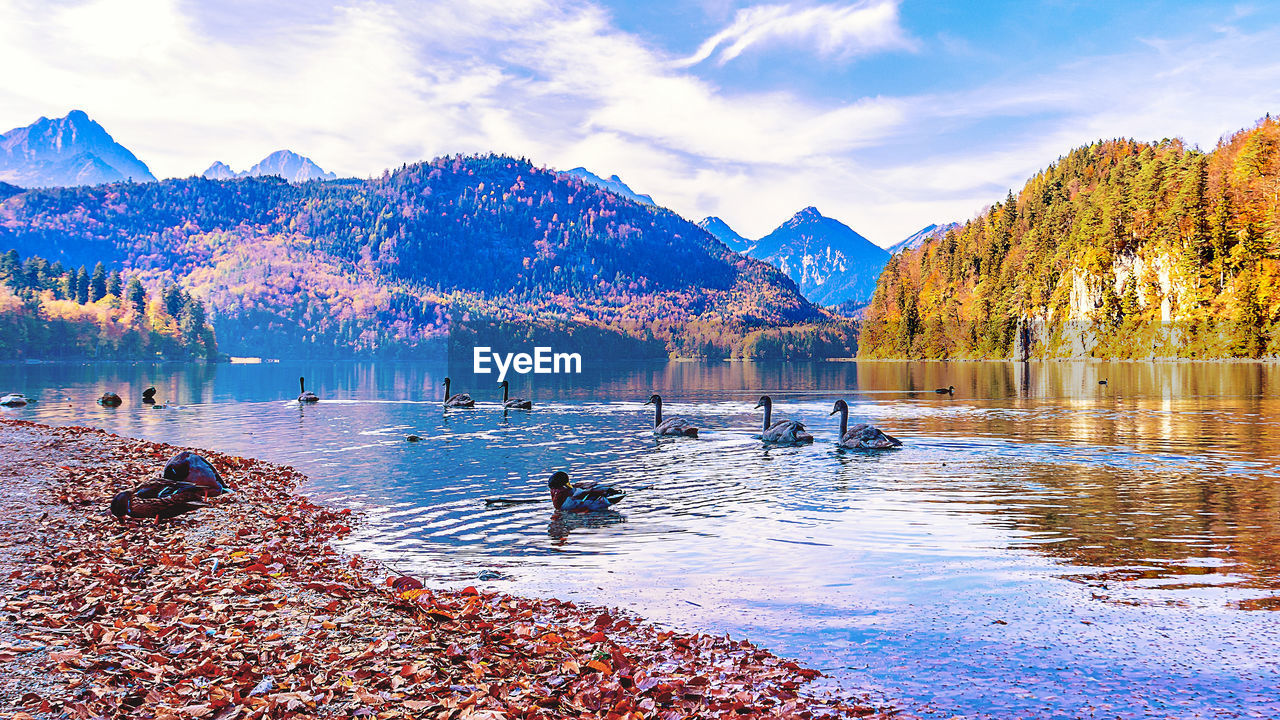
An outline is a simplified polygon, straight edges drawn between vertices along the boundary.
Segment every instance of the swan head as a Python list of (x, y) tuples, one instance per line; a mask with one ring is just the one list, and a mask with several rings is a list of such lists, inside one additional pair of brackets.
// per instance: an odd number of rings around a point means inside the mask
[(548, 481), (548, 487), (552, 490), (556, 490), (570, 487), (569, 476), (563, 471), (557, 471), (551, 475)]
[(834, 415), (841, 412), (848, 412), (848, 407), (847, 403), (843, 400), (838, 400), (834, 403), (832, 411), (828, 415)]
[(643, 404), (648, 405), (661, 405), (662, 401), (661, 397), (657, 394), (654, 394)]
[(772, 402), (770, 397), (767, 395), (763, 395), (759, 400), (755, 406), (755, 410), (764, 407), (766, 408), (771, 407)]
[(508, 381), (504, 379), (498, 383), (498, 386), (501, 387), (505, 388), (509, 386), (509, 381)]

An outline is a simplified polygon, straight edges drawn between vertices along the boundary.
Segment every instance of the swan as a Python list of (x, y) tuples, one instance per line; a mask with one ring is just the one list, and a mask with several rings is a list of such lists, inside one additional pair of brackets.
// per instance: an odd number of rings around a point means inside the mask
[(840, 413), (840, 431), (837, 445), (844, 448), (855, 449), (881, 449), (901, 447), (903, 443), (872, 425), (863, 423), (856, 424), (852, 428), (848, 427), (849, 408), (845, 400), (836, 400), (830, 415)]
[(502, 403), (504, 408), (510, 409), (532, 410), (532, 405), (531, 401), (523, 398), (509, 398), (509, 381), (504, 380), (499, 383), (502, 389)]
[(945, 394), (954, 395), (955, 386), (949, 386), (946, 388), (937, 388), (934, 392), (938, 394)]
[(766, 395), (761, 397), (757, 404), (756, 409), (763, 407), (765, 411), (761, 438), (765, 443), (784, 444), (800, 444), (813, 442), (813, 437), (800, 422), (792, 420), (782, 420), (772, 423), (772, 399)]
[(576, 513), (595, 512), (607, 510), (625, 497), (625, 492), (609, 486), (588, 482), (581, 483), (576, 487), (570, 483), (569, 476), (564, 471), (556, 471), (547, 482), (556, 511)]
[(445, 398), (443, 403), (445, 407), (458, 407), (469, 408), (474, 407), (474, 401), (469, 394), (462, 393), (450, 396), (450, 386), (451, 382), (450, 378), (446, 377), (443, 382)]
[(644, 405), (655, 405), (654, 428), (654, 435), (698, 437), (698, 428), (693, 426), (688, 420), (678, 417), (671, 417), (664, 421), (662, 415), (662, 398), (654, 393)]
[(300, 390), (300, 394), (298, 397), (298, 402), (303, 403), (314, 403), (319, 401), (320, 399), (316, 394), (305, 389), (305, 381), (304, 377), (299, 377)]

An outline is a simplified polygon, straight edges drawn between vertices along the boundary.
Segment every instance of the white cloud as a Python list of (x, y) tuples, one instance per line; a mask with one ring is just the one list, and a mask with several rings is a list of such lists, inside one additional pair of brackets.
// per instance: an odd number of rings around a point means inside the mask
[(898, 0), (865, 0), (854, 4), (802, 6), (792, 4), (760, 5), (739, 10), (730, 24), (704, 42), (693, 55), (679, 62), (678, 66), (688, 66), (700, 63), (715, 55), (717, 64), (724, 65), (752, 47), (776, 44), (811, 47), (824, 56), (845, 59), (874, 52), (913, 49), (915, 45), (899, 24)]

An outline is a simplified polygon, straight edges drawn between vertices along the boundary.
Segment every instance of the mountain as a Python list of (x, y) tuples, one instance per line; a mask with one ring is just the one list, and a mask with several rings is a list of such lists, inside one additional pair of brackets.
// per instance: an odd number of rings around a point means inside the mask
[(228, 165), (220, 161), (215, 161), (211, 166), (202, 173), (202, 177), (207, 179), (218, 180), (234, 179), (245, 174), (233, 171)]
[(955, 222), (943, 225), (931, 224), (901, 241), (891, 246), (886, 250), (893, 256), (905, 250), (912, 250), (933, 239), (944, 237), (948, 231), (960, 229), (961, 225)]
[(615, 174), (606, 180), (594, 174), (582, 167), (578, 167), (563, 173), (563, 174), (575, 177), (594, 186), (599, 187), (636, 202), (651, 206), (656, 205), (649, 195), (636, 193)]
[(11, 184), (0, 182), (0, 201), (17, 194), (24, 192), (23, 188)]
[(305, 182), (313, 180), (334, 180), (338, 176), (331, 172), (326, 172), (310, 159), (288, 150), (279, 150), (272, 153), (246, 171), (236, 172), (223, 162), (217, 161), (202, 173), (203, 178), (215, 180), (221, 180), (245, 177), (256, 177), (277, 176), (291, 182)]
[(1280, 125), (1270, 115), (1253, 127), (1224, 138), (1208, 153), (1173, 139), (1152, 143), (1119, 138), (1076, 148), (1027, 181), (1016, 197), (1011, 193), (943, 241), (899, 253), (887, 264), (863, 320), (859, 354), (870, 357), (955, 358), (1259, 358), (1280, 354)]
[(719, 217), (709, 216), (696, 224), (726, 245), (729, 249), (739, 253), (747, 253), (752, 246), (752, 242), (740, 235)]
[(148, 168), (127, 149), (115, 141), (103, 127), (79, 110), (73, 110), (63, 118), (51, 119), (42, 117), (30, 126), (14, 129), (0, 136), (0, 180), (24, 187), (80, 186), (126, 181), (144, 182), (156, 180)]
[(799, 285), (802, 294), (812, 302), (826, 306), (836, 305), (849, 300), (864, 302), (870, 299), (877, 279), (890, 254), (839, 221), (823, 216), (815, 207), (807, 207), (757, 242), (748, 254), (778, 268)]
[(151, 291), (175, 282), (206, 306), (223, 353), (280, 356), (413, 355), (457, 331), (504, 330), (505, 344), (554, 337), (557, 353), (580, 347), (587, 361), (600, 357), (727, 356), (767, 358), (845, 356), (852, 352), (852, 328), (806, 301), (791, 280), (767, 264), (733, 253), (702, 229), (667, 210), (637, 203), (570, 177), (503, 156), (452, 157), (406, 166), (373, 179), (297, 184), (273, 176), (222, 181), (191, 177), (138, 185), (26, 191), (0, 203), (0, 247), (73, 266), (98, 260), (140, 278)]

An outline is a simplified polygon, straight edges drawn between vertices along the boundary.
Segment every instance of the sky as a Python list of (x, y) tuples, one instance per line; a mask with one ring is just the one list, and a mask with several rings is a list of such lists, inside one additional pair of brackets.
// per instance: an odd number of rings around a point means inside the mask
[(761, 237), (803, 207), (814, 206), (885, 247), (932, 223), (969, 219), (1070, 149), (1104, 138), (1180, 138), (1206, 149), (1280, 106), (1280, 3), (1136, 2), (858, 0), (854, 2), (455, 0), (277, 1), (95, 0), (0, 0), (0, 130), (83, 109), (163, 178), (197, 175), (217, 159), (243, 170), (278, 148), (292, 149), (340, 175), (362, 177), (449, 153), (500, 152), (564, 171), (581, 165), (602, 176), (617, 174), (632, 188), (692, 220), (717, 214), (747, 238)]

